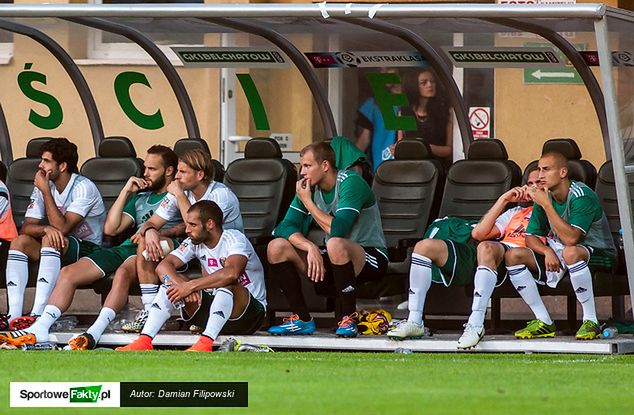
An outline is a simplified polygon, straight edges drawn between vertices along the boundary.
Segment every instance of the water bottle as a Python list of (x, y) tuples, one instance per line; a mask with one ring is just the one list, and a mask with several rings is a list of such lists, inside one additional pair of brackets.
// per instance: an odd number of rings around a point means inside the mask
[(611, 339), (616, 337), (618, 333), (618, 329), (615, 327), (606, 327), (602, 332), (602, 338), (605, 339)]
[(25, 351), (38, 350), (36, 351), (45, 350), (58, 350), (58, 348), (56, 344), (48, 342), (43, 343), (29, 344), (25, 344), (20, 348)]
[(620, 228), (618, 234), (618, 248), (620, 252), (624, 252), (623, 233), (622, 228)]
[[(168, 287), (174, 284), (172, 282), (171, 280), (167, 274), (164, 274), (163, 277), (164, 281), (164, 285), (167, 287)], [(183, 308), (185, 305), (184, 301), (182, 300), (180, 300), (175, 303), (173, 303), (174, 307), (179, 310)]]
[(265, 345), (257, 345), (242, 343), (238, 343), (238, 347), (234, 350), (237, 352), (253, 352), (262, 353), (273, 352), (273, 351), (269, 346)]

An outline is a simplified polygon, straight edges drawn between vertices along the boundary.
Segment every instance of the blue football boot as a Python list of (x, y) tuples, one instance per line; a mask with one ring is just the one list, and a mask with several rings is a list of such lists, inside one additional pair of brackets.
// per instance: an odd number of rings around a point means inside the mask
[(269, 327), (268, 332), (274, 335), (310, 335), (314, 333), (315, 329), (315, 324), (313, 319), (307, 322), (300, 320), (298, 314), (293, 314), (288, 318), (284, 318), (282, 325), (273, 326)]
[(340, 337), (356, 337), (358, 334), (357, 324), (358, 314), (359, 313), (355, 312), (348, 316), (344, 316), (340, 322), (338, 323), (338, 327), (335, 334)]

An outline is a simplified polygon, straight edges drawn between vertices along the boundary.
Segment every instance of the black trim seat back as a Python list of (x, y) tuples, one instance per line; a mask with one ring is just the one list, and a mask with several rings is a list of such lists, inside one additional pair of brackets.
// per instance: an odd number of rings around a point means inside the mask
[(460, 217), (468, 219), (480, 219), (496, 201), (499, 196), (521, 182), (521, 170), (516, 163), (508, 159), (508, 154), (501, 140), (495, 139), (482, 139), (473, 142), (470, 146), (467, 159), (455, 162), (448, 170), (444, 192), (439, 214), (440, 217), (447, 216)]
[[(567, 138), (555, 138), (545, 142), (542, 149), (542, 154), (552, 151), (557, 151), (564, 155), (568, 160), (569, 172), (568, 177), (573, 180), (581, 181), (594, 190), (597, 177), (597, 170), (588, 160), (582, 160), (582, 154), (577, 144), (573, 139)], [(526, 182), (530, 169), (537, 166), (538, 161), (536, 160), (527, 165), (524, 171), (523, 178), (523, 182)]]
[(40, 150), (43, 144), (52, 139), (52, 137), (41, 137), (31, 139), (27, 145), (25, 157), (14, 160), (8, 167), (7, 178), (7, 186), (10, 192), (12, 208), (14, 219), (17, 226), (21, 227), (24, 221), (24, 216), (27, 209), (34, 186), (33, 181), (41, 160)]
[(142, 177), (144, 170), (143, 164), (139, 162), (135, 151), (134, 146), (129, 138), (121, 136), (107, 137), (100, 143), (98, 151), (98, 156), (88, 160), (81, 166), (80, 173), (93, 181), (102, 195), (105, 207), (109, 209), (117, 198), (121, 190), (125, 185), (128, 179), (133, 176)]
[(225, 173), (225, 169), (223, 165), (218, 160), (214, 159), (207, 143), (207, 142), (200, 138), (182, 138), (177, 141), (174, 145), (173, 149), (175, 153), (179, 156), (184, 152), (188, 150), (194, 149), (198, 149), (202, 150), (211, 156), (214, 168), (214, 180), (218, 182), (223, 182)]
[(390, 250), (410, 246), (411, 242), (420, 240), (430, 219), (435, 217), (438, 212), (433, 210), (436, 193), (440, 185), (444, 184), (443, 166), (440, 162), (432, 158), (432, 154), (428, 145), (419, 140), (401, 140), (395, 147), (395, 159), (385, 161), (378, 167), (372, 187), (379, 205), (382, 224), (387, 245)]
[(0, 161), (0, 180), (6, 184), (8, 171), (7, 167), (4, 162)]
[(245, 145), (245, 158), (232, 161), (225, 173), (224, 182), (238, 197), (246, 235), (250, 238), (269, 238), (275, 226), (284, 216), (295, 194), (295, 184), (297, 180), (297, 170), (291, 162), (282, 158), (282, 153), (278, 143), (273, 138), (253, 138)]
[(385, 161), (377, 169), (372, 187), (381, 213), (381, 220), (388, 250), (389, 263), (385, 278), (377, 282), (363, 284), (357, 287), (357, 297), (362, 298), (374, 298), (406, 292), (408, 271), (412, 246), (421, 239), (430, 220), (436, 217), (438, 206), (436, 194), (441, 193), (444, 182), (444, 169), (440, 161), (433, 159), (429, 145), (417, 139), (406, 139), (396, 143), (394, 159)]
[[(621, 228), (616, 192), (616, 185), (613, 170), (612, 161), (606, 161), (600, 168), (598, 173), (595, 191), (600, 201), (602, 207), (608, 220), (611, 232), (618, 249), (618, 243), (619, 231)], [(619, 273), (626, 273), (624, 257), (624, 251), (619, 251)], [(630, 174), (628, 177), (630, 193), (630, 197), (634, 200), (634, 178)]]

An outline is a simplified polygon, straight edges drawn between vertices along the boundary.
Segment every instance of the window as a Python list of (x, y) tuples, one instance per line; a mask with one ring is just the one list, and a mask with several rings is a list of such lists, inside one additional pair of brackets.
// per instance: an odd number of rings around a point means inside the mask
[[(0, 30), (0, 64), (8, 64), (13, 56), (13, 33), (5, 30)], [(14, 4), (13, 0), (0, 0), (0, 4)]]
[[(153, 60), (135, 43), (119, 35), (96, 29), (88, 31), (88, 49), (87, 56), (89, 61), (83, 63), (150, 64), (154, 64)], [(147, 35), (162, 50), (174, 65), (181, 65), (181, 62), (171, 49), (171, 46), (182, 45), (202, 45), (204, 41), (204, 34), (183, 33), (182, 31), (174, 30), (154, 23), (153, 19), (148, 19), (153, 25), (151, 35), (143, 30), (140, 31)], [(152, 1), (126, 0), (88, 0), (93, 4), (127, 4), (150, 3), (172, 4), (177, 3), (203, 3), (203, 0), (162, 0)], [(143, 24), (143, 20), (135, 19), (135, 24)]]

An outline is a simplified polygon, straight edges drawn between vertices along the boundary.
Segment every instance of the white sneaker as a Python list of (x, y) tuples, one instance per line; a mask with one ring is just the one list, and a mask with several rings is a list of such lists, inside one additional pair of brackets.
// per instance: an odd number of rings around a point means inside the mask
[(424, 337), (426, 333), (424, 325), (408, 321), (403, 321), (397, 325), (394, 329), (390, 330), (387, 334), (388, 338), (396, 340), (413, 339), (418, 339)]
[(457, 346), (458, 349), (469, 349), (475, 347), (479, 342), (483, 338), (485, 331), (483, 326), (473, 326), (467, 323), (465, 326), (464, 332), (458, 341)]

